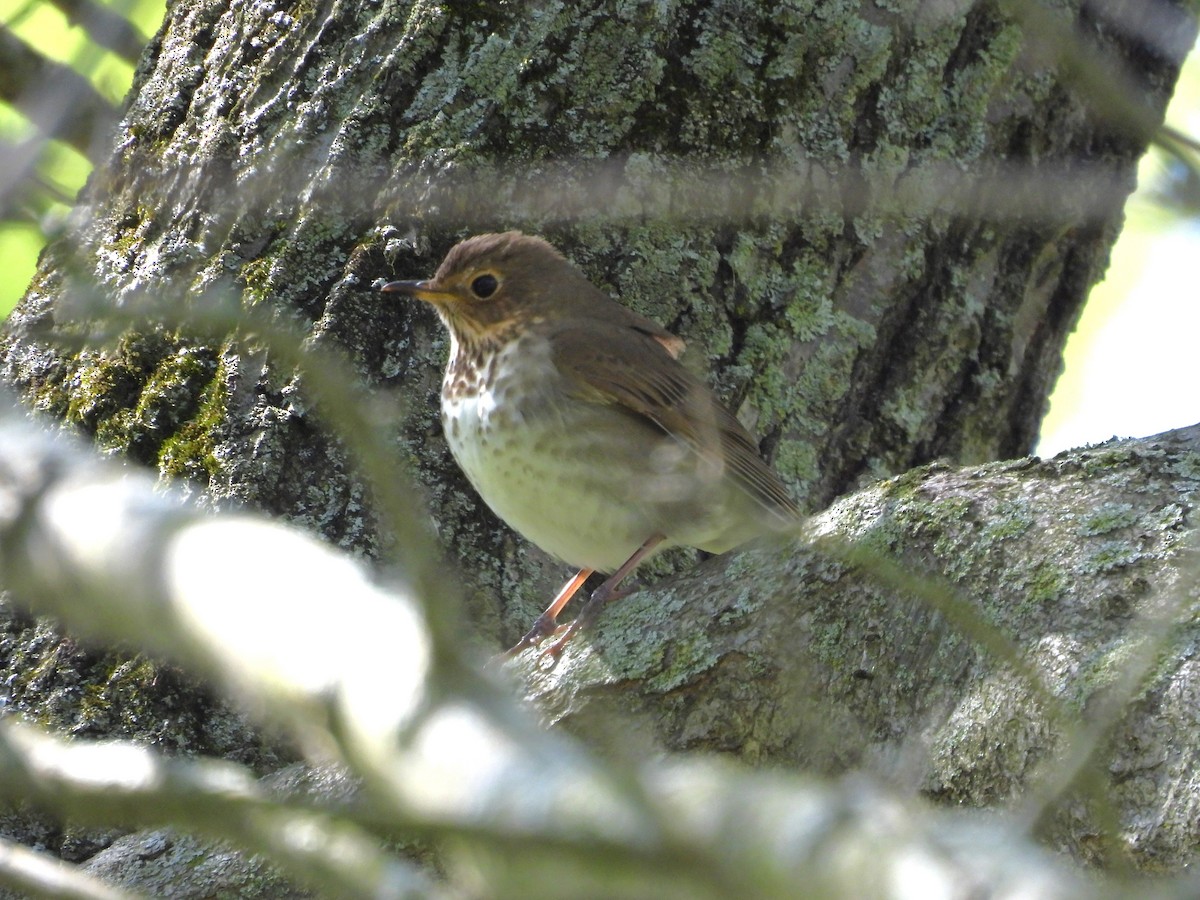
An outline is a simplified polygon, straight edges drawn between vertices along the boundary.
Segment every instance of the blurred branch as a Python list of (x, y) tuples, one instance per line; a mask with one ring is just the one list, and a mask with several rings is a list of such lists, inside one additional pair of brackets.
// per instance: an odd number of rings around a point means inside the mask
[[(762, 217), (795, 218), (874, 215), (901, 222), (919, 222), (942, 215), (965, 216), (987, 222), (1080, 223), (1104, 220), (1125, 202), (1134, 186), (1128, 173), (1095, 161), (981, 161), (975, 164), (928, 162), (909, 164), (892, 171), (882, 170), (868, 180), (859, 172), (836, 161), (809, 156), (796, 159), (765, 158), (733, 168), (700, 158), (634, 153), (600, 160), (566, 158), (540, 161), (535, 169), (497, 164), (438, 172), (434, 189), (427, 186), (433, 174), (425, 170), (398, 170), (381, 190), (384, 204), (423, 192), (432, 210), (425, 220), (437, 221), (439, 208), (451, 209), (455, 223), (488, 223), (504, 213), (509, 223), (539, 222), (552, 213), (556, 222), (629, 222), (651, 217), (671, 221), (741, 223)], [(345, 190), (365, 190), (359, 174)], [(164, 185), (179, 177), (174, 170), (160, 174)], [(458, 207), (470, 209), (465, 220)]]
[(131, 900), (133, 895), (79, 872), (75, 867), (0, 837), (0, 885), (19, 891), (21, 896), (53, 898), (60, 900)]
[(13, 189), (7, 194), (0, 194), (0, 221), (24, 221), (33, 223), (41, 229), (45, 236), (51, 233), (57, 228), (51, 213), (55, 211), (54, 203), (69, 208), (75, 202), (72, 193), (35, 168), (37, 157), (45, 148), (46, 142), (43, 138), (36, 137), (17, 143), (13, 143), (0, 139), (0, 158), (16, 166), (29, 165), (29, 174), (25, 179), (13, 185)]
[(136, 64), (147, 39), (130, 21), (107, 7), (92, 0), (49, 0), (53, 5), (62, 11), (70, 23), (82, 27), (93, 42), (110, 50), (132, 64)]
[(391, 437), (364, 394), (362, 384), (339, 352), (311, 341), (285, 322), (262, 310), (243, 308), (235, 297), (218, 290), (193, 299), (187, 307), (170, 311), (154, 296), (113, 308), (101, 294), (81, 285), (68, 302), (72, 317), (92, 325), (83, 340), (94, 345), (117, 339), (130, 328), (145, 328), (149, 322), (168, 330), (183, 329), (190, 335), (205, 336), (217, 344), (235, 335), (240, 339), (264, 341), (270, 347), (278, 366), (295, 370), (307, 397), (356, 460), (372, 490), (372, 501), (382, 532), (392, 539), (391, 558), (401, 567), (433, 637), (433, 654), (453, 653), (459, 603), (457, 582), (439, 564), (440, 550), (422, 520), (412, 511), (425, 503), (391, 443)]
[(170, 823), (273, 856), (294, 876), (338, 896), (375, 897), (429, 896), (432, 885), (416, 869), (383, 852), (376, 837), (329, 813), (268, 799), (249, 771), (231, 763), (208, 760), (168, 759), (150, 750), (124, 742), (67, 743), (9, 721), (0, 721), (0, 796), (10, 801), (28, 801), (80, 822), (115, 822)]
[[(1057, 58), (1070, 79), (1088, 99), (1092, 109), (1113, 125), (1140, 140), (1157, 145), (1176, 158), (1196, 177), (1200, 174), (1200, 162), (1196, 157), (1197, 141), (1163, 124), (1162, 117), (1148, 106), (1129, 69), (1120, 60), (1100, 55), (1083, 40), (1078, 29), (1052, 12), (1041, 0), (1003, 0), (1003, 5), (1022, 25), (1027, 40), (1042, 52)], [(1186, 52), (1166, 44), (1186, 41), (1189, 47), (1196, 34), (1195, 16), (1162, 3), (1148, 3), (1149, 10), (1140, 8), (1136, 17), (1129, 14), (1122, 5), (1098, 3), (1092, 12), (1111, 16), (1111, 23), (1139, 41), (1148, 44), (1157, 52), (1182, 59)]]
[[(0, 553), (5, 586), (80, 634), (147, 647), (209, 674), (251, 709), (287, 725), (303, 746), (338, 756), (362, 777), (371, 821), (421, 833), (456, 836), (456, 845), (474, 847), (471, 865), (486, 867), (490, 895), (515, 895), (533, 883), (549, 894), (595, 895), (629, 878), (662, 896), (794, 896), (799, 888), (843, 895), (878, 893), (897, 884), (915, 857), (935, 890), (957, 893), (986, 885), (993, 892), (1050, 889), (1055, 897), (1095, 896), (1095, 885), (1086, 885), (997, 822), (936, 814), (866, 783), (829, 785), (783, 775), (750, 773), (709, 763), (651, 764), (624, 775), (601, 767), (568, 739), (545, 733), (488, 683), (449, 659), (432, 668), (428, 633), (409, 596), (375, 586), (360, 565), (290, 529), (247, 515), (204, 516), (155, 491), (150, 477), (98, 462), (9, 413), (0, 415)], [(66, 744), (9, 726), (0, 749), (5, 794), (103, 818), (159, 822), (166, 818), (206, 830), (221, 826), (241, 844), (267, 854), (286, 871), (359, 896), (369, 882), (380, 896), (403, 896), (416, 883), (405, 865), (381, 860), (367, 837), (328, 818), (328, 811), (285, 808), (260, 797), (239, 768), (215, 763), (168, 763), (131, 745)], [(572, 883), (555, 887), (553, 875), (569, 860)]]
[(83, 77), (68, 66), (49, 59), (20, 39), (7, 27), (0, 23), (0, 98), (22, 113), (47, 137), (64, 141), (91, 159), (100, 159), (112, 128), (118, 118), (118, 111)]

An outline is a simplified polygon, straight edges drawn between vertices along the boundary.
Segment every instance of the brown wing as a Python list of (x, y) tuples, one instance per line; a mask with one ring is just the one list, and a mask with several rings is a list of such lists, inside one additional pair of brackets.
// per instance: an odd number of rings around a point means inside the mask
[(566, 327), (554, 335), (554, 363), (581, 396), (607, 403), (615, 403), (642, 415), (667, 432), (679, 438), (702, 457), (728, 469), (735, 482), (771, 514), (789, 520), (799, 517), (799, 510), (777, 475), (764, 463), (750, 434), (701, 382), (677, 362), (672, 351), (657, 333), (649, 334), (640, 329), (593, 320), (586, 329)]

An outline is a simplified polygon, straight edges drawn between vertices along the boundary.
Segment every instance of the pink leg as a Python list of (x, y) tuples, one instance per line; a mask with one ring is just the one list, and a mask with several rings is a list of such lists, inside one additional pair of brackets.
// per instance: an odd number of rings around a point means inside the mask
[(562, 636), (541, 654), (542, 658), (549, 656), (555, 661), (571, 638), (595, 619), (603, 607), (610, 601), (624, 595), (615, 591), (617, 587), (654, 549), (664, 539), (664, 535), (654, 535), (642, 544), (621, 567), (593, 592), (575, 619), (566, 629)]
[(503, 660), (518, 654), (528, 647), (535, 645), (543, 639), (557, 632), (557, 616), (594, 570), (585, 568), (566, 582), (549, 606), (535, 621), (532, 627), (517, 644), (499, 656)]

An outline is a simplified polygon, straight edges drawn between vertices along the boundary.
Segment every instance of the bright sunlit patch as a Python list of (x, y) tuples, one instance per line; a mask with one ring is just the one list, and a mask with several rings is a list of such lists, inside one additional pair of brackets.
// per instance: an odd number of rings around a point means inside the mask
[[(413, 604), (375, 585), (361, 565), (295, 530), (250, 517), (223, 517), (189, 526), (174, 536), (163, 566), (170, 593), (185, 624), (227, 661), (226, 678), (268, 703), (276, 691), (300, 704), (338, 702), (351, 705), (359, 728), (390, 735), (403, 726), (422, 700), (431, 653), (428, 636)], [(260, 683), (271, 686), (260, 694)]]
[[(1195, 337), (1200, 320), (1200, 306), (1194, 301), (1195, 261), (1200, 254), (1200, 224), (1171, 213), (1159, 194), (1163, 160), (1152, 152), (1139, 166), (1139, 189), (1127, 205), (1127, 221), (1114, 250), (1107, 278), (1092, 290), (1078, 328), (1066, 345), (1064, 372), (1055, 387), (1037, 451), (1043, 457), (1083, 444), (1101, 442), (1113, 436), (1140, 437), (1200, 422), (1200, 396), (1195, 388), (1200, 370), (1195, 351)], [(1186, 61), (1167, 115), (1168, 122), (1186, 134), (1200, 134), (1200, 59), (1194, 50)]]
[[(1196, 336), (1200, 331), (1200, 308), (1185, 286), (1192, 280), (1181, 275), (1180, 263), (1200, 256), (1200, 227), (1186, 223), (1150, 233), (1138, 233), (1133, 222), (1115, 251), (1114, 266), (1140, 267), (1140, 276), (1090, 335), (1080, 335), (1085, 347), (1068, 356), (1067, 368), (1054, 395), (1054, 406), (1046, 421), (1038, 452), (1045, 457), (1078, 445), (1103, 441), (1113, 436), (1140, 437), (1200, 422), (1200, 360), (1195, 351)], [(1069, 406), (1066, 412), (1057, 409), (1060, 400)], [(1092, 294), (1103, 292), (1110, 286), (1101, 284)], [(1091, 302), (1103, 303), (1103, 297), (1094, 297)]]
[(129, 743), (111, 742), (78, 744), (66, 742), (42, 733), (34, 728), (7, 722), (2, 726), (3, 742), (13, 745), (31, 764), (30, 777), (49, 783), (60, 781), (73, 783), (80, 789), (102, 790), (110, 786), (119, 786), (123, 791), (153, 789), (160, 783), (162, 759), (155, 752)]
[(892, 869), (888, 895), (899, 900), (951, 900), (960, 894), (959, 887), (948, 876), (947, 871), (949, 867), (943, 862), (936, 859), (928, 852), (915, 847), (905, 852), (898, 853)]

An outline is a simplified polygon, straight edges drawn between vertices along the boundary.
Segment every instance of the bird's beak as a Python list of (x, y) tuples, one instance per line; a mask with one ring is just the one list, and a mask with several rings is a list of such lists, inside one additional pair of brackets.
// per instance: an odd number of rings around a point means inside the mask
[(384, 283), (377, 288), (381, 292), (398, 293), (431, 303), (438, 304), (443, 304), (454, 301), (455, 297), (451, 292), (439, 290), (431, 287), (431, 282), (424, 280), (417, 281), (395, 281)]

